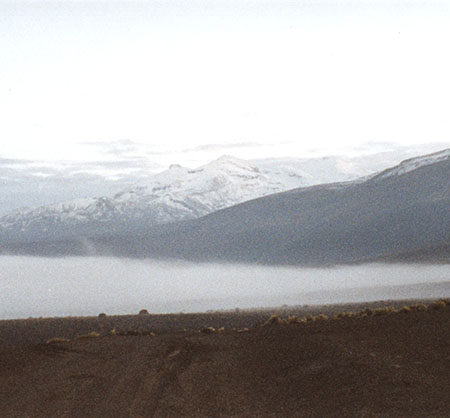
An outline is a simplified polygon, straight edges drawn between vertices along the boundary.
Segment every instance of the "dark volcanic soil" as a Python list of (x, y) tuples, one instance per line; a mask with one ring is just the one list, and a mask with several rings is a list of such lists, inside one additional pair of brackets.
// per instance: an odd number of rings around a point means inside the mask
[[(256, 327), (244, 332), (228, 329), (221, 333), (208, 334), (196, 331), (171, 330), (155, 335), (114, 335), (75, 339), (69, 342), (30, 344), (4, 341), (0, 350), (0, 415), (7, 417), (170, 417), (260, 416), (281, 417), (297, 416), (314, 417), (336, 416), (375, 417), (441, 417), (450, 416), (450, 354), (449, 350), (450, 310), (448, 306), (437, 310), (415, 311), (354, 318), (346, 318)], [(205, 324), (199, 315), (199, 328)], [(250, 313), (239, 313), (244, 317)]]

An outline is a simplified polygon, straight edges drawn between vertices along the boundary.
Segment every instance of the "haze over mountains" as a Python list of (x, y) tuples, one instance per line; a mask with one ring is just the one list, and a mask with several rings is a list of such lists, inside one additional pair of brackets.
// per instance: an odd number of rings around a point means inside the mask
[[(116, 195), (113, 199), (99, 199), (73, 207), (57, 206), (52, 209), (61, 215), (59, 226), (49, 214), (35, 212), (36, 218), (27, 225), (27, 215), (15, 222), (14, 218), (2, 217), (4, 252), (12, 252), (53, 255), (72, 254), (100, 254), (135, 257), (176, 258), (199, 261), (218, 261), (275, 264), (310, 264), (317, 265), (359, 262), (401, 257), (412, 260), (420, 253), (422, 260), (449, 260), (450, 226), (450, 149), (405, 161), (397, 166), (374, 175), (354, 181), (304, 187), (276, 194), (286, 186), (283, 179), (301, 183), (304, 179), (299, 172), (288, 174), (279, 170), (277, 177), (234, 158), (222, 158), (197, 170), (173, 167), (155, 179), (153, 184)], [(7, 237), (4, 231), (12, 231), (18, 224), (22, 229)], [(157, 201), (158, 211), (145, 209)], [(80, 218), (80, 210), (84, 211), (86, 218)], [(201, 184), (202, 193), (195, 194)], [(176, 181), (181, 178), (186, 179), (182, 184)], [(161, 224), (180, 219), (188, 220)], [(73, 228), (63, 229), (72, 223)], [(249, 200), (260, 195), (265, 197)]]
[(88, 197), (60, 202), (55, 204), (19, 210), (0, 217), (0, 239), (24, 241), (73, 237), (81, 234), (90, 235), (111, 232), (125, 232), (138, 231), (147, 226), (187, 219), (193, 219), (242, 202), (274, 193), (310, 185), (355, 179), (363, 175), (371, 174), (387, 166), (392, 157), (389, 153), (378, 153), (368, 156), (352, 157), (326, 157), (318, 159), (297, 159), (291, 158), (258, 160), (251, 162), (229, 156), (224, 156), (205, 165), (192, 169), (177, 165), (173, 165), (163, 172), (148, 177), (110, 196), (106, 194), (101, 197)]
[[(0, 172), (3, 176), (0, 185), (0, 195), (5, 194), (0, 212), (0, 239), (22, 241), (50, 239), (110, 232), (132, 232), (155, 224), (195, 218), (241, 202), (273, 193), (305, 186), (351, 180), (377, 172), (397, 164), (400, 160), (427, 150), (434, 150), (437, 144), (406, 147), (384, 144), (381, 150), (373, 143), (366, 149), (353, 150), (356, 155), (334, 156), (315, 158), (270, 158), (247, 161), (227, 156), (195, 168), (189, 168), (173, 165), (168, 169), (157, 174), (152, 173), (151, 164), (143, 159), (133, 160), (122, 161), (119, 154), (117, 164), (107, 163), (90, 163), (86, 166), (69, 165), (62, 170), (33, 164), (28, 166), (25, 161), (0, 160)], [(25, 200), (32, 206), (4, 214), (9, 208), (18, 207)], [(134, 142), (119, 143), (119, 149), (134, 147)], [(49, 201), (49, 195), (54, 203), (46, 205), (36, 203)], [(80, 196), (76, 199), (61, 200), (69, 196)], [(20, 189), (14, 186), (20, 184)]]
[(350, 180), (371, 174), (396, 165), (406, 159), (448, 148), (449, 143), (430, 143), (405, 146), (392, 143), (369, 143), (338, 151), (334, 154), (323, 150), (312, 150), (302, 158), (296, 156), (279, 158), (280, 152), (272, 155), (268, 149), (263, 154), (256, 145), (248, 144), (249, 148), (220, 148), (220, 144), (213, 144), (199, 150), (195, 149), (175, 152), (153, 154), (141, 144), (128, 140), (121, 140), (101, 145), (97, 144), (86, 144), (89, 159), (85, 161), (72, 160), (44, 161), (12, 158), (0, 153), (0, 217), (25, 208), (32, 209), (78, 199), (105, 197), (111, 198), (116, 194), (134, 187), (151, 183), (155, 175), (169, 168), (170, 164), (178, 163), (191, 169), (195, 169), (210, 162), (222, 153), (238, 156), (264, 172), (268, 169), (272, 172), (277, 171), (283, 167), (291, 171), (298, 172), (304, 177), (302, 186)]

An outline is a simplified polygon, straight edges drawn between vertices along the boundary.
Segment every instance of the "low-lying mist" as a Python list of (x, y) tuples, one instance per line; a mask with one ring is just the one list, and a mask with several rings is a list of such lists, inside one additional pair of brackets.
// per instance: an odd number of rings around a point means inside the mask
[(135, 313), (144, 308), (152, 313), (185, 312), (225, 309), (288, 305), (335, 303), (370, 300), (450, 296), (450, 265), (390, 265), (376, 264), (327, 268), (269, 267), (261, 266), (209, 264), (198, 264), (179, 262), (164, 262), (88, 257), (57, 259), (27, 257), (1, 256), (0, 261), (0, 319), (33, 317), (95, 315), (101, 312), (109, 314), (124, 314)]

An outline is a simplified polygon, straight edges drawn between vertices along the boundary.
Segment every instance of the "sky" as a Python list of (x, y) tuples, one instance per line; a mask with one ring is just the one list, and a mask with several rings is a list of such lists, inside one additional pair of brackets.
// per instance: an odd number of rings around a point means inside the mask
[(175, 163), (194, 166), (224, 154), (245, 158), (322, 155), (381, 147), (385, 144), (407, 145), (437, 143), (450, 146), (450, 57), (448, 53), (450, 6), (448, 1), (310, 1), (243, 0), (173, 1), (0, 1), (0, 156), (3, 160), (51, 162), (55, 166), (73, 161), (81, 161), (102, 167), (128, 161), (140, 162), (150, 171)]

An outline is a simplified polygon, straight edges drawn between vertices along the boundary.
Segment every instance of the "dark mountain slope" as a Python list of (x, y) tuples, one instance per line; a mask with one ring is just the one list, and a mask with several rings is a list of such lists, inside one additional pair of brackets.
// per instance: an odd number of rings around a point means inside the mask
[[(363, 181), (315, 186), (272, 195), (240, 204), (191, 221), (162, 226), (128, 236), (116, 236), (90, 237), (88, 247), (98, 253), (134, 257), (176, 258), (204, 261), (208, 260), (276, 264), (305, 264), (320, 265), (369, 261), (401, 254), (412, 254), (425, 248), (450, 248), (450, 152), (446, 150), (436, 154), (406, 161), (400, 165)], [(75, 241), (67, 241), (52, 246), (57, 252), (70, 253)], [(41, 253), (42, 245), (34, 246), (34, 252)], [(83, 253), (83, 246), (78, 245), (77, 253)]]
[(402, 253), (450, 242), (450, 160), (446, 159), (400, 175), (385, 173), (361, 183), (326, 185), (282, 193), (259, 199), (226, 209), (169, 230), (152, 233), (142, 239), (142, 249), (137, 253), (180, 257), (190, 259), (235, 261), (268, 263), (319, 264), (358, 262), (398, 253)]

